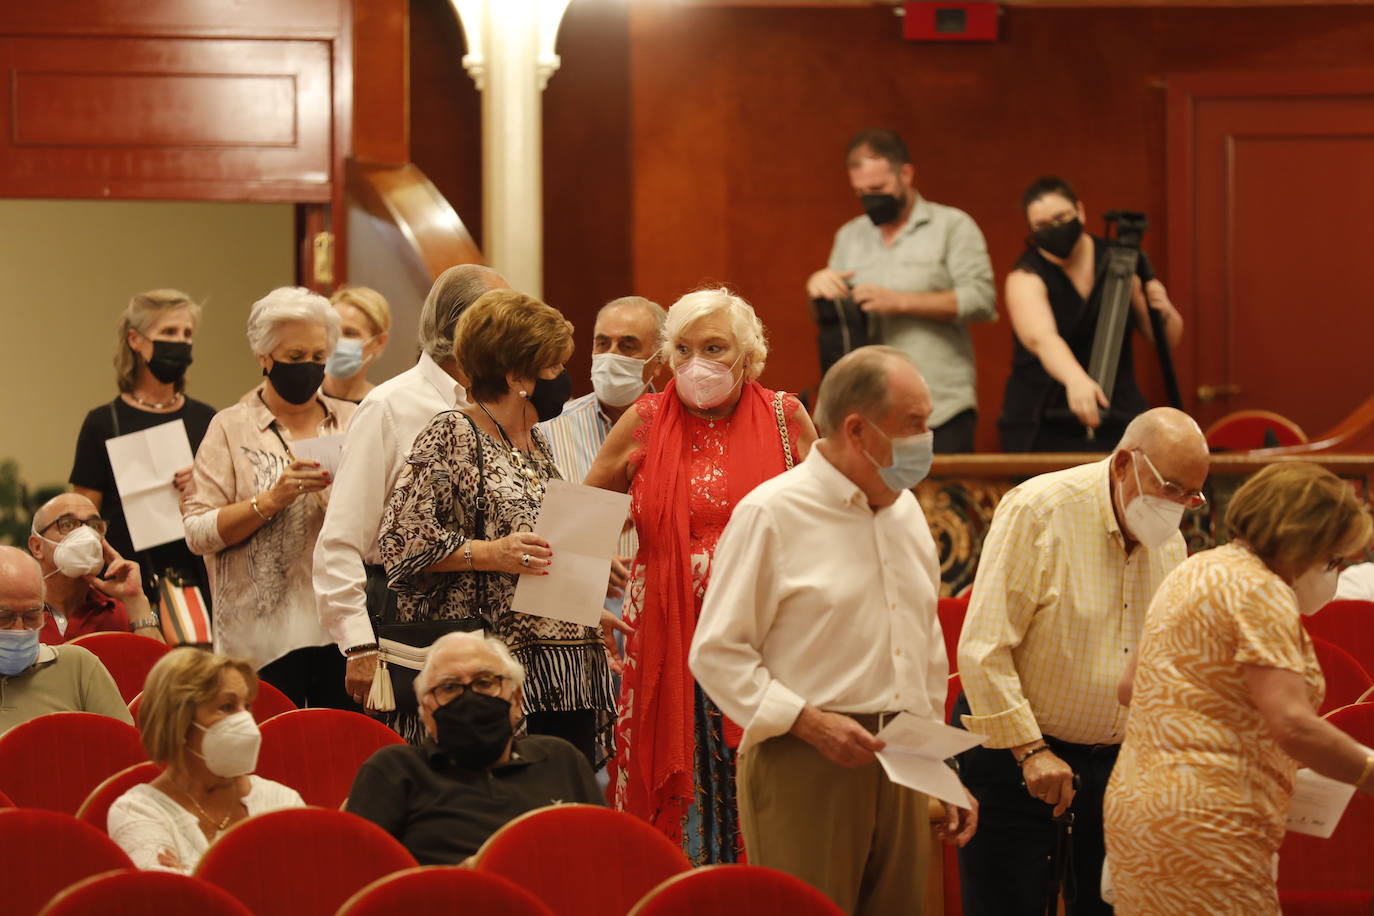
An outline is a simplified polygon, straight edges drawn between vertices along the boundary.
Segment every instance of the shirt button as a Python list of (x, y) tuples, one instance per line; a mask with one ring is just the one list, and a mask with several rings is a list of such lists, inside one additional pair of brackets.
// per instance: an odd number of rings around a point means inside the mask
[(895, 655), (899, 657), (903, 656), (903, 652), (904, 651), (899, 648), (895, 650)]

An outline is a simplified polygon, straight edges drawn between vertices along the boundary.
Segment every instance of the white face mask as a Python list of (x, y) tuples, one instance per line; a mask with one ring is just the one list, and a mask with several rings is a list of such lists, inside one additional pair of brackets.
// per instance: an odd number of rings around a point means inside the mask
[(634, 402), (647, 387), (643, 374), (648, 361), (611, 353), (593, 354), (591, 361), (591, 380), (598, 400), (611, 407), (624, 407)]
[(1295, 594), (1299, 611), (1307, 617), (1315, 614), (1335, 597), (1339, 575), (1339, 569), (1328, 569), (1324, 564), (1312, 568), (1295, 579), (1291, 587)]
[[(1168, 541), (1173, 534), (1177, 533), (1185, 510), (1184, 505), (1157, 496), (1144, 494), (1140, 484), (1137, 453), (1131, 452), (1138, 494), (1124, 509), (1125, 523), (1131, 534), (1148, 550), (1157, 549)], [(1118, 485), (1118, 498), (1120, 498), (1120, 485)]]
[(208, 728), (194, 722), (195, 726), (205, 732), (200, 755), (211, 773), (228, 779), (255, 772), (262, 736), (249, 710), (244, 710), (221, 719)]
[(78, 578), (99, 573), (104, 567), (104, 547), (100, 538), (93, 529), (86, 525), (82, 525), (59, 541), (55, 541), (42, 535), (37, 535), (43, 540), (56, 546), (52, 553), (52, 559), (56, 569), (49, 576), (59, 573), (69, 578)]

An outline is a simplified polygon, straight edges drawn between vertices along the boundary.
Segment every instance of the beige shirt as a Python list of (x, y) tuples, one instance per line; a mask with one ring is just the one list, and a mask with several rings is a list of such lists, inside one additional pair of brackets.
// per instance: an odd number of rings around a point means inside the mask
[(112, 677), (94, 654), (80, 645), (40, 646), (38, 656), (33, 666), (16, 676), (0, 676), (0, 734), (22, 723), (49, 713), (73, 711), (89, 712), (111, 717), (132, 725), (133, 720)]
[(711, 578), (689, 657), (690, 668), (704, 690), (730, 718), (746, 728), (739, 751), (789, 730), (806, 703), (835, 712), (868, 713), (908, 711), (925, 719), (942, 719), (949, 665), (937, 613), (939, 562), (927, 522), (915, 496), (907, 490), (893, 505), (874, 511), (861, 490), (813, 447), (801, 465), (760, 485), (738, 503), (715, 551)]
[(1137, 545), (1129, 554), (1111, 503), (1108, 459), (1033, 478), (1009, 492), (999, 503), (985, 542), (958, 650), (961, 681), (973, 714), (962, 719), (968, 729), (988, 736), (987, 747), (1015, 747), (1047, 735), (1079, 744), (1120, 744), (1124, 735), (1127, 710), (1117, 702), (1117, 684), (1127, 662), (1137, 648), (1148, 606), (1164, 577), (1184, 559), (1186, 550), (1180, 533), (1153, 551)]
[[(319, 622), (312, 582), (313, 550), (322, 525), (329, 489), (299, 497), (243, 542), (227, 547), (219, 535), (217, 518), (221, 507), (247, 500), (271, 488), (292, 460), (289, 452), (290, 434), (278, 424), (260, 396), (258, 387), (214, 417), (194, 461), (194, 488), (182, 507), (187, 542), (193, 552), (205, 556), (213, 598), (214, 646), (216, 652), (249, 659), (259, 668), (296, 649), (332, 643), (332, 638)], [(319, 395), (326, 414), (316, 433), (322, 436), (343, 432), (357, 405)]]

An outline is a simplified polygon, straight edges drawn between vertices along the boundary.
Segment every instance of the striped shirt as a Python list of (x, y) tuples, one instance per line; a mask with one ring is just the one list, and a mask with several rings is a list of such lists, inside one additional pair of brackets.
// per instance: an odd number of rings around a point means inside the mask
[(1120, 744), (1128, 710), (1117, 702), (1117, 684), (1128, 660), (1136, 650), (1149, 604), (1160, 583), (1186, 556), (1181, 533), (1153, 551), (1138, 544), (1128, 553), (1112, 504), (1108, 459), (1032, 478), (1008, 493), (999, 503), (985, 542), (973, 593), (959, 643), (959, 672), (973, 714), (962, 718), (967, 729), (987, 735), (989, 748), (1017, 747), (1046, 735), (1079, 744)]
[[(615, 422), (604, 412), (595, 392), (567, 402), (559, 417), (537, 424), (548, 440), (554, 461), (562, 479), (580, 484), (589, 472), (597, 454), (610, 432)], [(619, 546), (620, 556), (633, 557), (637, 550), (637, 537), (632, 527), (622, 533)]]

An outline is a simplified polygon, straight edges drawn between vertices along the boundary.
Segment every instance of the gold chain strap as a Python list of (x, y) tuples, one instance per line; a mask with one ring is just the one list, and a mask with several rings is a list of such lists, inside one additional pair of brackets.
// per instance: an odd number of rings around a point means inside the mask
[(780, 391), (775, 393), (774, 405), (776, 419), (781, 439), (786, 468), (790, 471), (794, 466), (794, 458), (789, 437), (787, 431), (784, 410), (784, 393)]

